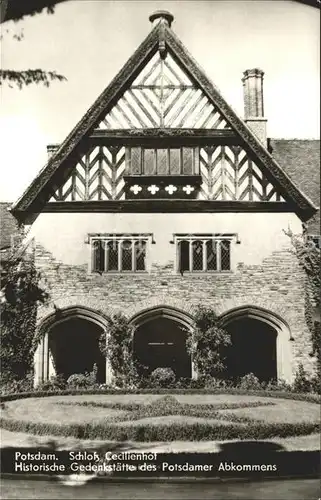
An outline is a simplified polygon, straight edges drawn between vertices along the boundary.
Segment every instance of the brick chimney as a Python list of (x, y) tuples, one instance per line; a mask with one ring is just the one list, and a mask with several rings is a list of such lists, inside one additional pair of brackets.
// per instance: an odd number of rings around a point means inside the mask
[(55, 152), (59, 149), (60, 145), (58, 144), (49, 144), (51, 145), (47, 145), (47, 150), (48, 160), (52, 157)]
[(264, 116), (263, 82), (264, 73), (261, 69), (255, 68), (244, 71), (242, 80), (244, 95), (244, 117), (245, 121), (249, 127), (263, 144), (267, 146), (267, 137), (266, 126), (267, 120)]

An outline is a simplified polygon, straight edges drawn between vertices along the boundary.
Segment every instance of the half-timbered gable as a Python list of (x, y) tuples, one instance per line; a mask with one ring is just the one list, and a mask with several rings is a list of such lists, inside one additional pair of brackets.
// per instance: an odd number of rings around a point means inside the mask
[[(246, 208), (249, 202), (259, 202), (269, 210), (266, 204), (287, 202), (292, 210), (308, 218), (313, 211), (313, 206), (295, 186), (267, 150), (264, 137), (257, 126), (264, 126), (262, 91), (257, 87), (262, 83), (263, 71), (255, 69), (244, 73), (246, 122), (237, 116), (218, 90), (209, 80), (171, 29), (172, 15), (162, 12), (154, 20), (156, 26), (120, 72), (106, 89), (63, 143), (53, 154), (46, 167), (14, 207), (16, 213), (35, 211), (47, 204), (46, 210), (50, 210), (51, 203), (59, 202), (55, 209), (63, 202), (92, 202), (130, 200), (203, 200), (215, 210), (215, 202), (235, 202)], [(104, 206), (106, 210), (113, 210), (113, 204)], [(161, 209), (166, 211), (165, 205), (160, 205)]]

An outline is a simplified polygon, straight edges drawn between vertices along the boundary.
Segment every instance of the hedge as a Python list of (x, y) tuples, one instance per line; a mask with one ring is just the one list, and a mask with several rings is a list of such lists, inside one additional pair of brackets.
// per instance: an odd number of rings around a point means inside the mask
[(3, 402), (26, 398), (70, 395), (106, 395), (139, 394), (168, 395), (174, 394), (177, 395), (213, 395), (217, 394), (246, 395), (296, 400), (321, 404), (321, 397), (316, 394), (310, 394), (275, 391), (257, 390), (249, 390), (233, 388), (196, 389), (129, 389), (111, 389), (97, 389), (79, 390), (75, 389), (48, 391), (33, 391), (29, 392), (0, 395), (0, 402)]
[(128, 412), (124, 415), (108, 416), (109, 422), (117, 422), (134, 421), (149, 417), (155, 417), (172, 415), (206, 418), (244, 423), (252, 423), (255, 419), (239, 415), (229, 414), (222, 414), (219, 410), (229, 409), (252, 408), (275, 405), (271, 402), (259, 402), (211, 404), (188, 404), (180, 403), (175, 399), (170, 396), (166, 396), (148, 404), (140, 404), (134, 403), (130, 404), (114, 403), (104, 403), (100, 404), (95, 402), (65, 402), (57, 403), (63, 405), (100, 407)]
[[(264, 406), (271, 406), (276, 404), (272, 402), (256, 401), (250, 402), (228, 403), (206, 404), (200, 404), (180, 403), (176, 400), (173, 404), (179, 405), (180, 411), (186, 411), (187, 415), (189, 410), (191, 411), (204, 411), (202, 412), (221, 410), (233, 409), (254, 408)], [(146, 415), (146, 405), (143, 403), (101, 403), (93, 401), (75, 401), (63, 402), (58, 401), (57, 404), (65, 406), (89, 406), (95, 408), (103, 408), (116, 410), (133, 411), (140, 411), (144, 405), (144, 410)], [(149, 404), (148, 406), (155, 405), (157, 401), (163, 401), (161, 399)]]
[(313, 434), (319, 431), (319, 424), (313, 423), (300, 423), (296, 424), (284, 423), (275, 423), (271, 424), (257, 423), (245, 426), (234, 423), (223, 425), (219, 424), (201, 423), (188, 424), (184, 423), (177, 423), (170, 425), (159, 425), (147, 424), (127, 426), (107, 424), (94, 424), (88, 423), (83, 425), (75, 424), (62, 425), (56, 424), (38, 423), (0, 418), (0, 424), (2, 428), (15, 432), (23, 432), (40, 435), (68, 436), (83, 439), (106, 439), (116, 441), (128, 441), (128, 440), (145, 442), (156, 441), (202, 441), (236, 439), (242, 440), (255, 439), (267, 439), (277, 437), (286, 437)]

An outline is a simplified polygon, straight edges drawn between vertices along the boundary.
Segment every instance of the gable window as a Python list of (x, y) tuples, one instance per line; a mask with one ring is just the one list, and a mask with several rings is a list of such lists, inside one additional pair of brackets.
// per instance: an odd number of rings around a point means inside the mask
[(182, 273), (187, 272), (201, 272), (224, 271), (231, 271), (231, 243), (232, 237), (228, 236), (207, 235), (185, 235), (180, 237), (176, 236), (177, 254), (177, 270)]
[(147, 270), (146, 260), (147, 254), (147, 245), (149, 240), (149, 236), (140, 236), (120, 235), (114, 236), (110, 235), (106, 237), (102, 236), (90, 237), (92, 261), (92, 271), (101, 273), (116, 272), (143, 272)]

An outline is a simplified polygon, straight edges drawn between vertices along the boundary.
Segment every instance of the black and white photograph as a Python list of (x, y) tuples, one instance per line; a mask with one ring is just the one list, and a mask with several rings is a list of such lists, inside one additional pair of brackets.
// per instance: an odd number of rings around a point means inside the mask
[(184, 499), (316, 500), (321, 497), (320, 478), (321, 332), (320, 311), (320, 0), (0, 0), (0, 165), (0, 321), (0, 405), (1, 499)]

